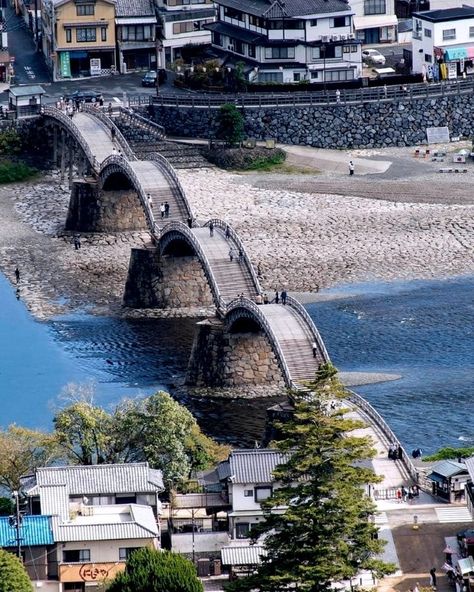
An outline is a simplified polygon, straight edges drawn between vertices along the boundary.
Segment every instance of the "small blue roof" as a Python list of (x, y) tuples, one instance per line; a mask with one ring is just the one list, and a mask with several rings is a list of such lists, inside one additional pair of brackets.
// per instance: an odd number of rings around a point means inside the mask
[[(37, 546), (50, 545), (54, 544), (53, 535), (49, 516), (39, 515), (27, 515), (23, 517), (20, 529), (21, 546)], [(9, 526), (9, 516), (0, 516), (0, 547), (16, 547), (17, 535), (15, 527)]]

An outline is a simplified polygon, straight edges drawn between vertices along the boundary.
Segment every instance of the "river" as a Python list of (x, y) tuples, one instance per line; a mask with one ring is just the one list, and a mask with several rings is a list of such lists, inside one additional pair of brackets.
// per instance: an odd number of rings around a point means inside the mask
[[(474, 410), (472, 379), (474, 375), (473, 331), (474, 311), (473, 299), (474, 277), (463, 277), (449, 280), (379, 283), (344, 286), (324, 292), (328, 300), (308, 305), (308, 310), (318, 326), (334, 362), (341, 370), (389, 372), (403, 375), (401, 380), (356, 388), (358, 392), (367, 397), (388, 421), (404, 445), (410, 449), (420, 446), (426, 453), (446, 444), (458, 445), (474, 436), (474, 432), (466, 419)], [(1, 422), (4, 426), (13, 422), (30, 427), (48, 429), (61, 392), (68, 383), (93, 385), (96, 403), (108, 407), (125, 397), (150, 394), (161, 388), (171, 391), (186, 370), (196, 319), (128, 320), (80, 315), (71, 315), (40, 324), (31, 317), (8, 282), (0, 275), (0, 390), (3, 396)], [(252, 414), (248, 414), (249, 402), (189, 398), (180, 400), (190, 408), (206, 431), (220, 439), (238, 445), (251, 445), (260, 438), (265, 419), (265, 409), (272, 400), (251, 401)]]

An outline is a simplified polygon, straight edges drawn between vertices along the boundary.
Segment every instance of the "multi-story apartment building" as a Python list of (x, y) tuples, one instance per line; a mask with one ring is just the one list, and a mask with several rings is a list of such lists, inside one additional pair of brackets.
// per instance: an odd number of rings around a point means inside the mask
[(354, 28), (356, 36), (363, 44), (391, 43), (397, 41), (397, 33), (398, 19), (395, 13), (395, 0), (350, 0), (350, 4), (354, 11)]
[(181, 56), (181, 50), (185, 45), (194, 44), (211, 44), (211, 33), (203, 27), (215, 20), (215, 11), (213, 0), (157, 0), (157, 5), (161, 26), (162, 46), (163, 50), (159, 55), (159, 67), (164, 68), (168, 64)]
[(42, 47), (47, 63), (52, 71), (54, 80), (106, 74), (116, 70), (115, 7), (115, 0), (42, 0), (41, 10), (43, 30)]
[(153, 0), (116, 0), (116, 15), (117, 45), (119, 58), (118, 62), (120, 73), (125, 73), (132, 70), (156, 68), (157, 58), (156, 30), (157, 20)]
[(345, 0), (293, 0), (285, 2), (278, 0), (217, 0), (218, 12), (216, 22), (206, 27), (212, 31), (212, 44), (214, 49), (226, 58), (226, 64), (244, 62), (247, 76), (250, 82), (299, 82), (304, 81), (324, 83), (352, 80), (361, 76), (361, 58), (360, 43), (355, 40), (353, 29), (353, 11)]
[(474, 7), (462, 6), (464, 7), (425, 11), (413, 14), (412, 53), (412, 66), (413, 72), (425, 74), (428, 79), (452, 79), (462, 75), (474, 74)]

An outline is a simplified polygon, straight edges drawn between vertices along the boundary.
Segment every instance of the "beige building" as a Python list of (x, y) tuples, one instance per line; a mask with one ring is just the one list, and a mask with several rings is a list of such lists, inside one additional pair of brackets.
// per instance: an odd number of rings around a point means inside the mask
[(43, 51), (52, 72), (54, 80), (66, 79), (93, 76), (106, 75), (116, 70), (115, 48), (116, 44), (115, 31), (115, 2), (111, 0), (42, 0), (43, 36)]

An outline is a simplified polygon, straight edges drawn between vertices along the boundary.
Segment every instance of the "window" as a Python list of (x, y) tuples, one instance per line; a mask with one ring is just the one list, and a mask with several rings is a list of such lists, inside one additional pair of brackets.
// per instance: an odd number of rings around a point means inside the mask
[(133, 552), (139, 549), (140, 548), (119, 548), (119, 561), (127, 561)]
[(319, 74), (318, 71), (311, 71), (311, 79), (317, 79), (319, 78)]
[(255, 45), (251, 44), (248, 44), (248, 56), (254, 58), (256, 57), (256, 49)]
[(106, 42), (107, 40), (107, 28), (105, 27), (101, 27), (101, 40), (102, 42)]
[(274, 82), (278, 83), (282, 83), (283, 81), (283, 72), (264, 72), (260, 71), (259, 74), (259, 81), (263, 83)]
[(429, 54), (425, 54), (424, 58), (425, 60), (425, 62), (430, 63), (432, 62), (432, 56)]
[(116, 494), (115, 499), (115, 504), (135, 504), (136, 502), (136, 495), (134, 494)]
[(71, 43), (72, 41), (72, 30), (69, 28), (68, 27), (65, 31), (66, 37), (66, 41), (67, 43)]
[(228, 7), (224, 7), (224, 16), (229, 18), (234, 19), (241, 21), (244, 21), (244, 15), (242, 12), (232, 8)]
[(293, 75), (293, 81), (296, 82), (300, 82), (301, 80), (301, 73), (298, 73), (294, 72)]
[(456, 39), (456, 29), (448, 29), (442, 31), (442, 37), (444, 41), (447, 40), (452, 40)]
[(94, 4), (81, 4), (76, 6), (76, 12), (77, 16), (90, 16), (95, 14), (95, 8)]
[(255, 501), (257, 502), (261, 502), (267, 499), (271, 496), (272, 492), (272, 487), (270, 486), (260, 486), (255, 488)]
[(470, 26), (472, 27), (469, 27), (469, 37), (472, 38), (474, 37), (474, 27)]
[(330, 82), (334, 82), (350, 80), (354, 80), (354, 72), (351, 68), (351, 70), (326, 70), (325, 75), (326, 81)]
[(318, 23), (318, 20), (316, 19), (311, 19), (310, 22), (310, 26), (312, 27), (316, 27)]
[(202, 30), (204, 25), (208, 23), (212, 22), (212, 19), (206, 19), (208, 20), (190, 21), (186, 21), (178, 23), (173, 23), (173, 34), (191, 33), (190, 32)]
[(212, 33), (212, 41), (214, 45), (222, 46), (222, 38), (221, 34), (214, 31)]
[(90, 562), (90, 549), (81, 549), (79, 550), (67, 550), (63, 551), (63, 562), (66, 563)]
[(425, 37), (430, 38), (432, 37), (432, 33), (430, 29), (424, 28), (424, 35)]
[(236, 538), (239, 539), (244, 539), (249, 537), (250, 528), (250, 524), (248, 523), (236, 523)]
[(320, 47), (313, 47), (311, 52), (311, 56), (313, 60), (321, 59), (320, 58), (321, 54), (320, 49)]
[(364, 0), (364, 15), (369, 15), (386, 14), (386, 0)]
[(342, 46), (335, 46), (334, 49), (334, 56), (339, 58), (342, 57)]
[(265, 20), (262, 18), (257, 16), (251, 15), (249, 15), (249, 24), (253, 26), (261, 28), (265, 28)]
[(244, 55), (244, 44), (239, 40), (234, 40), (233, 44), (234, 46), (234, 52), (240, 54), (240, 55)]
[(304, 29), (304, 21), (300, 20), (292, 19), (284, 19), (279, 20), (268, 20), (268, 28), (274, 30), (281, 30), (284, 28), (285, 30), (290, 29)]
[(96, 27), (92, 28), (88, 27), (89, 28), (77, 28), (76, 31), (76, 41), (79, 42), (96, 42)]
[(343, 17), (337, 17), (333, 18), (333, 23), (332, 27), (335, 28), (345, 27), (350, 25), (350, 17), (346, 17), (342, 16)]
[(153, 41), (153, 35), (151, 26), (147, 25), (137, 25), (135, 26), (123, 26), (121, 32), (121, 37), (122, 41)]
[(270, 48), (265, 48), (265, 59), (294, 59), (295, 55), (295, 47), (272, 47)]
[(357, 53), (357, 45), (344, 45), (343, 48), (343, 53)]
[(244, 497), (253, 497), (254, 493), (254, 490), (252, 489), (247, 489), (249, 490), (244, 490)]

